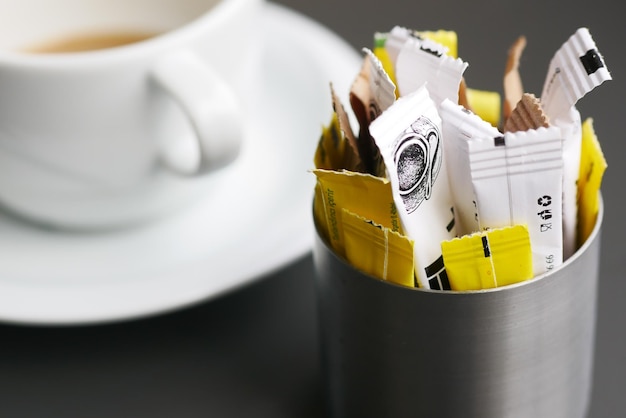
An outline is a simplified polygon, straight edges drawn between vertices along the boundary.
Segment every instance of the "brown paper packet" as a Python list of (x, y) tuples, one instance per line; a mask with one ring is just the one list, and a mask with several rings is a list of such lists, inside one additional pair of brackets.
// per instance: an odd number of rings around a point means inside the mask
[[(386, 109), (377, 101), (378, 93), (372, 90), (372, 84), (373, 77), (381, 76), (380, 72), (384, 70), (381, 63), (378, 69), (374, 64), (372, 54), (365, 54), (361, 70), (355, 79), (350, 90), (350, 104), (359, 124), (358, 151), (363, 164), (364, 172), (380, 177), (385, 177), (385, 167), (378, 148), (369, 131), (369, 125)], [(383, 105), (387, 106), (388, 102)]]
[(467, 93), (467, 85), (464, 77), (462, 77), (459, 87), (459, 92), (458, 96), (459, 96), (458, 104), (469, 110), (473, 112), (473, 110), (469, 101)]
[(549, 119), (543, 110), (539, 99), (530, 93), (524, 93), (522, 97), (510, 114), (504, 125), (504, 132), (510, 132), (525, 131), (529, 129), (537, 129), (541, 127), (549, 127)]
[(513, 44), (508, 51), (508, 57), (505, 69), (504, 80), (504, 92), (503, 115), (503, 121), (506, 122), (514, 108), (522, 98), (524, 91), (521, 77), (519, 71), (520, 59), (526, 45), (526, 39), (524, 36), (520, 36)]

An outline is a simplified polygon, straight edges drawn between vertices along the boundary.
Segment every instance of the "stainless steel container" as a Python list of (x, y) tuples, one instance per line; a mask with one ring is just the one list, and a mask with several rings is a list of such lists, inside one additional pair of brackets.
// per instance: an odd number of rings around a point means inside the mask
[(554, 272), (517, 285), (477, 292), (446, 292), (404, 288), (361, 273), (338, 257), (318, 235), (314, 248), (314, 259), (316, 267), (321, 350), (329, 410), (332, 417), (387, 418), (403, 417), (558, 418), (586, 417), (591, 392), (601, 225), (603, 212), (601, 208), (594, 232), (581, 249)]

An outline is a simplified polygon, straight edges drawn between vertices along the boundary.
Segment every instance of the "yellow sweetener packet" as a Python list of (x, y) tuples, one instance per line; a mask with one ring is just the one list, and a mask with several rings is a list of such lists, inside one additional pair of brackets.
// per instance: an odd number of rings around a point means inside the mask
[(313, 211), (314, 221), (317, 229), (320, 235), (326, 242), (330, 242), (329, 235), (329, 231), (326, 214), (323, 193), (321, 184), (318, 182), (316, 182), (314, 190)]
[(466, 88), (466, 95), (470, 110), (479, 116), (485, 121), (496, 127), (500, 126), (501, 116), (501, 97), (498, 92), (479, 90), (470, 88)]
[(398, 213), (392, 195), (391, 184), (387, 179), (373, 176), (368, 174), (346, 171), (337, 171), (317, 169), (312, 171), (316, 176), (320, 189), (321, 201), (323, 216), (324, 220), (318, 225), (326, 225), (328, 241), (335, 252), (340, 255), (344, 256), (344, 246), (343, 227), (341, 219), (341, 210), (345, 208), (361, 216), (396, 232), (403, 233)]
[(364, 218), (344, 208), (342, 212), (342, 222), (344, 227), (345, 249), (346, 260), (357, 269), (372, 276), (403, 286), (414, 287), (415, 281), (413, 255), (413, 241), (407, 237)]
[(528, 229), (524, 224), (478, 232), (442, 242), (442, 252), (447, 276), (452, 290), (462, 291), (486, 289), (499, 287), (527, 280), (533, 277), (532, 254)]
[(600, 203), (600, 197), (599, 193), (603, 176), (607, 167), (607, 163), (601, 148), (600, 144), (593, 127), (593, 119), (588, 117), (582, 125), (582, 138), (581, 159), (579, 177), (577, 184), (578, 188), (578, 209), (577, 242), (579, 247), (585, 242), (591, 233), (595, 225)]
[(347, 143), (339, 126), (337, 114), (333, 112), (329, 125), (323, 127), (323, 128), (314, 157), (314, 163), (316, 168), (333, 169), (341, 169), (346, 167), (351, 159), (351, 150)]

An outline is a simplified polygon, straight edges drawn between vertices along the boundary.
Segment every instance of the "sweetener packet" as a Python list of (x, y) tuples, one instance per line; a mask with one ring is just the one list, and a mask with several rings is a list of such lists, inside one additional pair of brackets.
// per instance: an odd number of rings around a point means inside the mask
[(421, 39), (417, 32), (401, 26), (395, 26), (387, 33), (379, 35), (381, 39), (384, 35), (385, 42), (384, 47), (389, 57), (395, 68), (398, 56), (406, 41), (410, 39)]
[(542, 108), (539, 99), (530, 93), (523, 93), (522, 96), (515, 107), (511, 111), (504, 125), (504, 132), (511, 132), (522, 131), (530, 129), (537, 129), (541, 127), (549, 127), (549, 120)]
[(407, 237), (360, 216), (344, 208), (342, 212), (342, 222), (344, 226), (345, 246), (345, 256), (347, 261), (356, 268), (372, 276), (397, 284), (408, 287), (414, 287), (415, 283), (414, 275), (413, 248), (413, 241)]
[(395, 91), (396, 87), (385, 71), (381, 62), (368, 48), (362, 49), (365, 54), (361, 70), (350, 88), (350, 104), (359, 123), (358, 151), (366, 172), (376, 176), (384, 176), (384, 165), (374, 142), (369, 132), (369, 124), (375, 119), (395, 101), (396, 97)]
[(582, 134), (581, 129), (581, 117), (575, 106), (578, 100), (605, 81), (611, 80), (611, 76), (599, 51), (587, 28), (579, 28), (561, 47), (555, 54), (550, 63), (541, 96), (541, 102), (544, 110), (550, 119), (550, 123), (561, 128), (563, 139), (563, 156), (564, 160), (563, 175), (563, 231), (564, 257), (567, 258), (576, 251), (576, 240), (577, 204), (576, 200), (577, 186), (580, 164)]
[[(454, 59), (458, 58), (458, 38), (456, 32), (444, 30), (428, 31), (420, 31), (410, 30), (396, 25), (389, 33), (376, 32), (374, 53), (380, 58), (384, 68), (396, 85), (398, 85), (396, 78), (396, 68), (398, 56), (407, 41), (422, 42), (426, 39), (439, 44), (439, 52), (445, 51), (445, 54)], [(496, 126), (500, 124), (501, 110), (501, 98), (498, 92), (468, 88), (463, 77), (461, 77), (458, 94), (458, 103), (478, 114), (485, 120)], [(395, 95), (400, 96), (398, 88)]]
[(461, 97), (459, 97), (459, 103), (479, 116), (485, 121), (496, 127), (500, 126), (501, 116), (502, 100), (500, 94), (497, 92), (481, 90), (470, 88), (466, 88), (465, 92), (467, 104), (466, 105), (461, 102)]
[(455, 207), (455, 215), (457, 223), (457, 231), (461, 236), (481, 230), (477, 208), (477, 201), (471, 176), (470, 163), (470, 142), (477, 139), (489, 141), (502, 136), (498, 129), (475, 114), (461, 106), (456, 104), (449, 100), (444, 100), (441, 105), (440, 112), (444, 139), (444, 151), (446, 158), (451, 192)]
[(579, 28), (560, 48), (552, 58), (544, 84), (541, 96), (542, 104), (545, 110), (551, 118), (566, 117), (573, 106), (586, 94), (604, 82), (612, 79), (604, 60), (587, 28)]
[(607, 167), (607, 163), (601, 148), (600, 143), (593, 127), (593, 119), (587, 118), (582, 126), (582, 146), (581, 161), (578, 188), (578, 230), (577, 234), (578, 246), (581, 246), (587, 239), (591, 233), (594, 227), (596, 222), (600, 204), (600, 189), (604, 173)]
[(515, 226), (478, 232), (442, 242), (442, 251), (446, 270), (452, 290), (462, 291), (487, 289), (504, 286), (531, 279), (533, 275), (531, 246), (529, 233), (526, 225), (515, 225)]
[(446, 97), (458, 103), (458, 94), (463, 72), (467, 69), (468, 64), (457, 57), (457, 38), (456, 33), (449, 31), (431, 31), (419, 32), (396, 25), (386, 36), (384, 47), (393, 66), (395, 78), (400, 96), (408, 94), (414, 91), (426, 82), (431, 83), (430, 94), (437, 105)]
[(526, 46), (526, 38), (520, 35), (510, 48), (509, 48), (503, 81), (504, 100), (503, 107), (503, 116), (505, 124), (511, 113), (521, 99), (524, 92), (523, 85), (519, 70), (521, 56)]
[(476, 198), (479, 223), (481, 229), (490, 229), (516, 225), (526, 225), (529, 231), (533, 255), (533, 274), (538, 275), (551, 270), (563, 263), (562, 240), (562, 183), (563, 167), (561, 130), (556, 127), (505, 133), (505, 135), (493, 138), (478, 138), (468, 142), (471, 176)]
[(456, 32), (452, 31), (439, 29), (434, 31), (417, 31), (418, 36), (422, 38), (431, 40), (438, 43), (446, 48), (446, 54), (454, 58), (458, 58), (458, 37)]
[(429, 93), (431, 98), (437, 106), (446, 98), (458, 103), (460, 86), (463, 74), (468, 64), (459, 58), (454, 58), (446, 54), (447, 49), (437, 42), (427, 39), (409, 38), (404, 44), (397, 57), (395, 68), (395, 75), (401, 96), (411, 93), (423, 85), (428, 84)]
[(316, 175), (318, 187), (316, 194), (317, 203), (314, 207), (320, 229), (325, 226), (324, 235), (335, 252), (339, 255), (345, 255), (344, 238), (344, 227), (341, 216), (342, 209), (347, 209), (367, 219), (399, 233), (403, 232), (398, 212), (395, 205), (390, 182), (386, 179), (362, 173), (316, 169), (312, 171)]
[(383, 34), (379, 32), (378, 39), (384, 38), (385, 42), (384, 46), (392, 63), (396, 64), (398, 56), (406, 41), (410, 39), (418, 40), (429, 39), (441, 45), (444, 52), (454, 58), (458, 58), (458, 40), (456, 32), (443, 30), (431, 31), (418, 31), (399, 26), (394, 26), (390, 32)]
[(443, 152), (444, 152), (441, 134), (442, 127), (436, 104), (430, 97), (426, 86), (422, 86), (413, 93), (400, 98), (371, 124), (370, 131), (383, 157), (394, 200), (406, 235), (414, 242), (414, 253), (415, 273), (419, 287), (437, 289), (450, 289), (443, 263), (440, 243), (456, 236), (454, 212)]

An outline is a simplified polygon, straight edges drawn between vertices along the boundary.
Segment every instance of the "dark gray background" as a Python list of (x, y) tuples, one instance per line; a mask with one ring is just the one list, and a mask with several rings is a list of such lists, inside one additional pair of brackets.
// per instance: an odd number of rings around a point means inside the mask
[[(276, 273), (263, 278), (248, 287), (198, 306), (156, 317), (108, 325), (53, 328), (0, 325), (0, 416), (5, 417), (283, 417), (323, 417), (323, 401), (318, 356), (312, 262), (308, 255)], [(357, 48), (370, 45), (373, 31), (385, 31), (397, 24), (419, 29), (453, 29), (459, 34), (459, 55), (471, 64), (465, 74), (470, 87), (500, 91), (506, 51), (515, 38), (524, 33), (528, 41), (521, 68), (526, 90), (539, 95), (550, 57), (579, 26), (588, 26), (615, 79), (583, 98), (578, 107), (583, 117), (592, 116), (609, 164), (603, 185), (606, 214), (604, 224), (595, 367), (591, 417), (617, 417), (626, 415), (626, 368), (625, 285), (626, 253), (623, 248), (625, 198), (621, 187), (626, 177), (626, 141), (623, 137), (623, 107), (626, 66), (623, 44), (626, 32), (618, 2), (606, 0), (557, 2), (492, 0), (414, 2), (394, 0), (283, 0), (279, 2), (306, 14), (330, 28)]]

